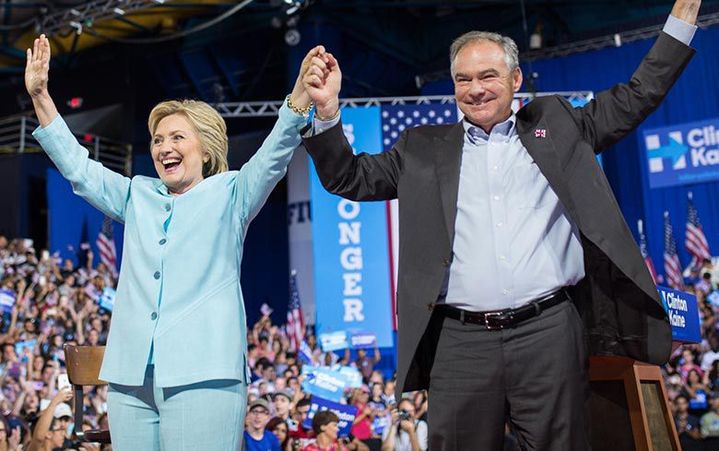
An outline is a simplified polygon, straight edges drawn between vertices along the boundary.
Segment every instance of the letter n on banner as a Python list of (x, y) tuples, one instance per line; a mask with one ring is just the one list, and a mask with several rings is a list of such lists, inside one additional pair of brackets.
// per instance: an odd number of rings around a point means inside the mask
[[(353, 202), (328, 193), (321, 185), (313, 164), (309, 164), (315, 287), (316, 326), (318, 334), (340, 331), (360, 330), (375, 333), (379, 347), (393, 347), (393, 323), (391, 301), (390, 272), (387, 209), (385, 202)], [(345, 134), (356, 153), (376, 154), (382, 151), (382, 138), (380, 107), (364, 108), (343, 108), (342, 119)]]

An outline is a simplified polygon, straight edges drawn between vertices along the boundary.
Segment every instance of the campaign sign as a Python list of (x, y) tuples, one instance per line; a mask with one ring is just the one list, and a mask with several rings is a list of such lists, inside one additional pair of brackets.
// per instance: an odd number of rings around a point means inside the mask
[(98, 300), (100, 307), (101, 307), (111, 312), (113, 309), (116, 292), (114, 288), (104, 288), (104, 289)]
[[(318, 335), (325, 333), (355, 329), (375, 332), (379, 347), (392, 347), (393, 341), (388, 224), (386, 202), (358, 202), (345, 199), (328, 193), (321, 184), (313, 164), (310, 164), (310, 185), (315, 287), (316, 325)], [(345, 135), (356, 153), (376, 154), (383, 151), (381, 112), (379, 107), (342, 108), (342, 124)]]
[(347, 381), (347, 387), (353, 388), (357, 388), (361, 387), (363, 383), (362, 379), (362, 375), (358, 369), (350, 366), (341, 366), (338, 371)]
[(339, 426), (338, 437), (345, 437), (349, 435), (353, 423), (357, 414), (357, 407), (351, 405), (341, 404), (312, 395), (310, 401), (311, 403), (309, 412), (303, 424), (304, 429), (312, 429), (312, 420), (316, 412), (325, 410), (329, 410), (335, 413), (339, 417), (338, 428)]
[(10, 290), (6, 289), (0, 289), (0, 309), (5, 312), (11, 312), (15, 304), (16, 300), (16, 296), (14, 292)]
[(648, 164), (649, 184), (651, 188), (657, 188), (719, 180), (719, 118), (648, 130), (643, 133), (643, 143)]
[(389, 425), (391, 419), (391, 415), (385, 415), (379, 416), (379, 415), (374, 418), (372, 425), (372, 429), (373, 433), (379, 436), (383, 434), (384, 429)]
[(377, 340), (376, 335), (370, 332), (356, 332), (351, 335), (350, 342), (352, 349), (373, 348), (377, 346)]
[(302, 384), (302, 389), (309, 394), (337, 402), (341, 401), (345, 388), (348, 384), (346, 377), (336, 371), (332, 371), (327, 367), (305, 367), (302, 368), (302, 374), (306, 376)]
[(324, 333), (319, 334), (319, 338), (322, 350), (325, 352), (333, 351), (348, 348), (348, 344), (347, 333), (344, 331), (338, 331), (334, 332), (330, 332)]
[(15, 343), (15, 349), (17, 356), (25, 360), (22, 361), (27, 361), (27, 359), (24, 359), (24, 355), (27, 349), (29, 349), (31, 353), (33, 352), (35, 347), (37, 343), (37, 339), (30, 339), (32, 340), (19, 341)]
[(675, 290), (661, 286), (657, 286), (663, 305), (669, 316), (670, 323), (672, 327), (673, 340), (688, 343), (701, 343), (700, 320), (696, 296), (685, 292)]

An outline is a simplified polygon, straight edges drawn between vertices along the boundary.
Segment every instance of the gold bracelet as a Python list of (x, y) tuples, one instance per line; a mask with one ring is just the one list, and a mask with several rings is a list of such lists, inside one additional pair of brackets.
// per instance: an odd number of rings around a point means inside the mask
[(291, 94), (288, 94), (286, 100), (287, 106), (295, 113), (302, 116), (307, 117), (309, 114), (314, 105), (311, 101), (307, 107), (301, 108), (300, 108), (293, 104), (291, 100)]

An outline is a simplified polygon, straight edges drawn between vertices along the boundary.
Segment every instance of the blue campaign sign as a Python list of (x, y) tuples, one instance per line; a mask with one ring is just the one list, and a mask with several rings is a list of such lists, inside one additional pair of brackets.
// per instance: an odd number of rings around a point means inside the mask
[(103, 291), (99, 299), (99, 306), (111, 312), (112, 312), (114, 306), (114, 302), (116, 293), (115, 289), (107, 287), (103, 289)]
[(303, 366), (302, 373), (305, 377), (302, 383), (302, 387), (304, 391), (312, 395), (317, 396), (337, 402), (341, 401), (345, 389), (348, 385), (348, 381), (346, 377), (340, 373), (329, 369), (328, 367), (311, 367)]
[(16, 355), (20, 358), (25, 360), (22, 361), (27, 361), (24, 356), (27, 349), (32, 353), (37, 344), (37, 339), (30, 339), (32, 340), (21, 341), (15, 342), (15, 347)]
[(696, 296), (685, 292), (679, 291), (664, 287), (658, 286), (658, 290), (660, 294), (664, 308), (668, 313), (674, 340), (686, 343), (700, 343), (701, 339), (700, 320)]
[[(376, 335), (378, 347), (392, 347), (393, 340), (387, 207), (385, 202), (353, 202), (328, 193), (322, 186), (317, 176), (314, 165), (310, 164), (310, 184), (315, 286), (316, 320), (317, 333), (322, 334), (353, 329), (367, 331)], [(383, 150), (380, 111), (379, 107), (364, 108), (343, 108), (342, 113), (343, 129), (355, 152), (378, 153)]]
[(648, 130), (643, 133), (643, 146), (645, 150), (648, 164), (649, 184), (651, 188), (657, 188), (719, 180), (719, 118)]
[(335, 332), (331, 332), (323, 333), (319, 334), (319, 338), (321, 347), (324, 352), (332, 351), (349, 348), (347, 334), (345, 331), (337, 331)]
[(360, 372), (357, 368), (349, 366), (341, 366), (338, 371), (342, 376), (346, 378), (347, 382), (347, 386), (353, 388), (357, 388), (361, 387), (363, 383), (362, 376)]
[(350, 342), (352, 349), (359, 349), (374, 348), (377, 343), (377, 339), (374, 333), (368, 332), (355, 332), (351, 335)]
[(325, 410), (329, 410), (335, 413), (339, 417), (338, 428), (339, 426), (338, 437), (345, 437), (349, 435), (353, 423), (356, 417), (357, 411), (357, 407), (351, 405), (341, 404), (312, 395), (310, 401), (311, 403), (309, 412), (302, 426), (307, 429), (312, 429), (312, 420), (316, 412)]
[(15, 304), (16, 300), (16, 295), (14, 291), (7, 289), (0, 289), (0, 308), (2, 311), (10, 313)]

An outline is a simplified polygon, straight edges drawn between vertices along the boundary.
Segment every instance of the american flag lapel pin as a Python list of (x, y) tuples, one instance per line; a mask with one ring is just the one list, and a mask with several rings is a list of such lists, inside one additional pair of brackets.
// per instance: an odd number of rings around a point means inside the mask
[(546, 129), (535, 129), (535, 138), (546, 138)]

